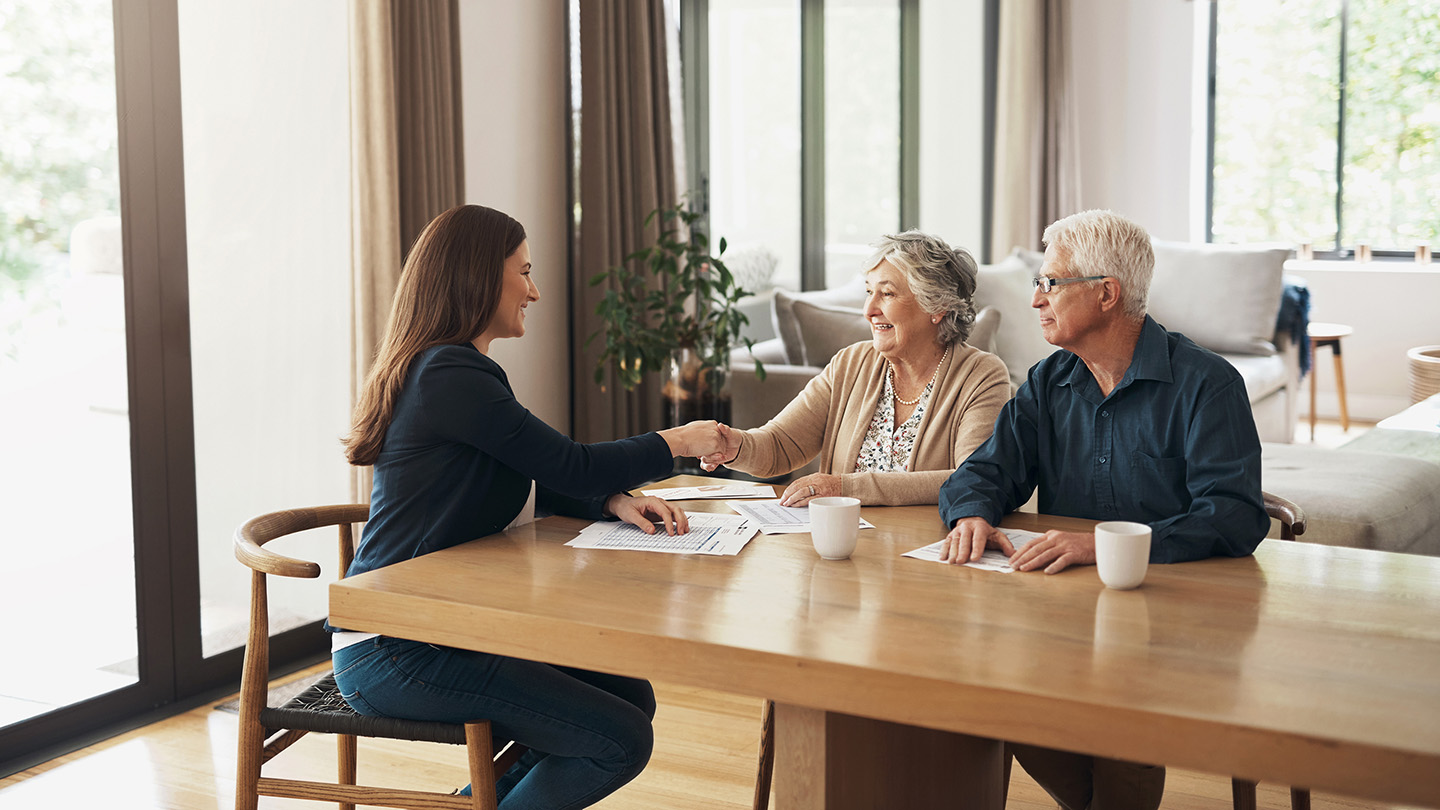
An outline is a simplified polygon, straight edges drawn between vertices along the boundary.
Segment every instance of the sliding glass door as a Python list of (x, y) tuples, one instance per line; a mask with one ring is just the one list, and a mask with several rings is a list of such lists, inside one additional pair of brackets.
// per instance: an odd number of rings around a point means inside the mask
[(0, 727), (11, 726), (139, 683), (136, 587), (131, 477), (132, 441), (128, 379), (113, 18), (110, 0), (10, 0), (0, 21), (0, 337), (0, 529), (5, 563), (0, 566), (0, 609), (6, 642), (5, 665), (0, 667)]
[[(350, 470), (339, 443), (348, 426), (351, 379), (349, 90), (346, 4), (263, 0), (238, 4), (182, 0), (178, 3), (187, 243), (187, 276), (195, 448), (196, 550), (200, 601), (198, 633), (201, 657), (223, 662), (206, 669), (224, 669), (245, 638), (249, 594), (248, 572), (234, 558), (229, 538), (239, 523), (262, 512), (350, 500)], [(277, 578), (271, 585), (272, 633), (308, 628), (312, 642), (322, 635), (316, 625), (328, 612), (325, 587)], [(329, 570), (335, 563), (334, 534), (326, 531), (313, 538), (287, 539), (280, 552), (318, 561)]]
[[(0, 773), (14, 772), (163, 705), (238, 683), (248, 599), (248, 571), (233, 559), (230, 536), (244, 518), (278, 508), (350, 500), (349, 472), (340, 450), (350, 391), (348, 93), (346, 6), (272, 1), (227, 6), (191, 0), (73, 0), (0, 0), (0, 555), (0, 616), (7, 643), (0, 665)], [(311, 587), (306, 597), (279, 586), (271, 592), (274, 669), (323, 655), (324, 589)], [(333, 541), (301, 541), (287, 551), (333, 565)]]

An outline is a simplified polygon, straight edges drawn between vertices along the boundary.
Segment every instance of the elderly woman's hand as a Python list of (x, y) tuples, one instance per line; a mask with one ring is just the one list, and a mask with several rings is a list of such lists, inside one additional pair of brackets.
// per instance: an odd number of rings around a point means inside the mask
[(652, 496), (635, 497), (622, 493), (611, 496), (605, 503), (605, 510), (620, 520), (635, 525), (649, 535), (656, 532), (655, 522), (657, 518), (664, 526), (668, 535), (682, 534), (688, 531), (688, 519), (683, 509), (671, 503)]
[(706, 471), (712, 471), (725, 464), (732, 462), (737, 457), (741, 443), (741, 432), (734, 429), (720, 422), (717, 427), (722, 441), (722, 446), (718, 452), (700, 456), (701, 467)]
[(817, 473), (802, 477), (792, 482), (786, 489), (781, 498), (781, 506), (806, 506), (814, 497), (838, 496), (842, 494), (842, 481), (840, 476)]

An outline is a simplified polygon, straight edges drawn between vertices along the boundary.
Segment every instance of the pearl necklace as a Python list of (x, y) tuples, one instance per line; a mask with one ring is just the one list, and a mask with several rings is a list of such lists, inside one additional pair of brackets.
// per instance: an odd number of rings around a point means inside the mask
[(936, 382), (939, 370), (947, 356), (949, 347), (947, 346), (933, 373), (930, 381), (913, 400), (905, 400), (900, 396), (893, 379), (893, 364), (887, 363), (887, 377), (895, 400), (902, 405), (909, 406), (917, 404), (923, 397), (926, 391)]

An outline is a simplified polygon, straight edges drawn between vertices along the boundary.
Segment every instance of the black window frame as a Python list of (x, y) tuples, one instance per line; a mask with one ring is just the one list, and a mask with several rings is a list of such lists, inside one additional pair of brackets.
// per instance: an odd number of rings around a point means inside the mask
[[(824, 32), (824, 0), (798, 0), (801, 18), (801, 125), (800, 232), (801, 284), (802, 290), (822, 289), (826, 283), (825, 251)], [(700, 227), (709, 230), (709, 173), (708, 34), (709, 0), (680, 0), (680, 44), (684, 103), (687, 186), (692, 201), (701, 215)], [(900, 39), (900, 83), (899, 218), (897, 230), (917, 227), (919, 219), (919, 149), (920, 19), (919, 0), (896, 0), (901, 14), (897, 34)], [(987, 169), (990, 145), (987, 131)], [(992, 1), (987, 0), (987, 16)]]

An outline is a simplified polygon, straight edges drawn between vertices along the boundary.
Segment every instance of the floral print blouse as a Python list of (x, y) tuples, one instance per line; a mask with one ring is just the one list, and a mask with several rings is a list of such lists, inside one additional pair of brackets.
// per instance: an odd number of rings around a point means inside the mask
[(895, 424), (893, 377), (887, 373), (884, 391), (863, 441), (854, 472), (908, 471), (908, 464), (933, 386), (933, 381), (924, 389), (912, 415), (897, 428)]

